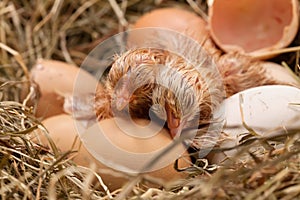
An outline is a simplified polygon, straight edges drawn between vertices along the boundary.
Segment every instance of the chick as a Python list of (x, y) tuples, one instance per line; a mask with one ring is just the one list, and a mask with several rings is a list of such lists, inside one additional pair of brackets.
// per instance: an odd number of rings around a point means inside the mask
[[(115, 95), (111, 94), (115, 110), (120, 111), (129, 103), (129, 112), (133, 112), (130, 116), (149, 117), (149, 109), (152, 105), (152, 112), (161, 119), (166, 120), (172, 137), (178, 136), (183, 129), (198, 127), (200, 125), (211, 123), (211, 117), (214, 110), (224, 98), (224, 94), (221, 79), (218, 75), (218, 71), (213, 62), (201, 45), (197, 42), (181, 34), (168, 34), (159, 31), (147, 37), (154, 37), (149, 48), (142, 48), (128, 51), (117, 60), (111, 70), (106, 83), (106, 88), (110, 91), (115, 91)], [(136, 85), (144, 79), (149, 83), (135, 90)], [(134, 77), (138, 76), (145, 78), (138, 80)], [(139, 73), (143, 71), (147, 73), (143, 76)], [(120, 84), (117, 84), (118, 80)]]
[(96, 112), (99, 120), (111, 117), (111, 116), (116, 115), (121, 116), (130, 114), (130, 117), (137, 118), (148, 118), (148, 113), (149, 109), (152, 104), (152, 100), (151, 100), (153, 84), (154, 82), (153, 67), (164, 62), (165, 58), (165, 51), (159, 49), (149, 48), (142, 48), (136, 49), (129, 50), (120, 56), (117, 57), (108, 74), (105, 83), (105, 92), (96, 93), (95, 103), (96, 105)]

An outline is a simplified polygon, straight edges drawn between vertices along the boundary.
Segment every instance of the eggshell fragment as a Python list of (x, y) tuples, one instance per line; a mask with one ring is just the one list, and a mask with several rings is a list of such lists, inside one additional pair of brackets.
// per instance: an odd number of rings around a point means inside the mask
[[(178, 145), (156, 162), (154, 166), (144, 169), (153, 159), (165, 150), (165, 148), (173, 143), (169, 133), (166, 129), (163, 129), (154, 123), (149, 124), (149, 120), (140, 119), (136, 119), (133, 121), (129, 121), (118, 118), (110, 118), (112, 119), (103, 120), (87, 129), (84, 133), (80, 134), (83, 143), (90, 153), (98, 160), (103, 162), (113, 168), (129, 173), (145, 172), (150, 174), (154, 171), (158, 171), (157, 173), (159, 173), (161, 177), (168, 180), (180, 175), (172, 169), (172, 164), (175, 160), (177, 158), (186, 152), (186, 150), (182, 144)], [(170, 170), (163, 173), (160, 173), (159, 171), (166, 167)]]
[[(275, 129), (285, 130), (300, 127), (300, 106), (294, 104), (300, 104), (300, 89), (291, 86), (277, 85), (272, 85), (270, 86), (262, 86), (249, 89), (238, 93), (228, 98), (223, 102), (220, 110), (225, 110), (225, 126), (223, 132), (229, 135), (227, 136), (220, 146), (223, 147), (232, 147), (238, 144), (244, 133), (250, 133), (243, 125), (242, 117), (240, 107), (241, 106), (244, 118), (244, 121), (248, 127), (252, 128), (258, 135), (265, 136), (272, 134), (276, 134)], [(211, 162), (218, 163), (220, 162), (226, 157), (221, 154), (215, 154)], [(227, 157), (231, 157), (236, 154), (236, 150), (232, 150), (224, 152)], [(240, 95), (243, 99), (241, 103)]]
[[(70, 116), (65, 114), (61, 114), (46, 119), (42, 122), (49, 132), (50, 136), (61, 151), (79, 150), (73, 160), (76, 164), (83, 166), (89, 167), (91, 163), (96, 163), (98, 171), (105, 184), (109, 187), (110, 190), (114, 190), (122, 187), (129, 179), (127, 175), (113, 168), (107, 166), (107, 164), (95, 159), (77, 137), (76, 143), (74, 143), (76, 137), (81, 133), (85, 132), (88, 134), (94, 134), (93, 132), (99, 124), (107, 135), (115, 145), (124, 150), (133, 151), (132, 157), (133, 159), (135, 154), (141, 153), (145, 154), (154, 150), (163, 147), (167, 144), (172, 142), (166, 129), (162, 129), (158, 135), (143, 142), (143, 139), (134, 138), (127, 135), (118, 128), (113, 119), (104, 120), (98, 123), (86, 130), (81, 124), (81, 122), (75, 120)], [(166, 166), (158, 170), (145, 173), (154, 177), (160, 178), (166, 181), (177, 179), (185, 177), (185, 175), (176, 171), (173, 167), (173, 161)], [(181, 146), (185, 158), (179, 160), (179, 167), (189, 167), (190, 159), (183, 146)], [(103, 154), (108, 154), (112, 160), (115, 158), (114, 152), (112, 152), (107, 148), (103, 147), (101, 150)], [(93, 138), (93, 140), (100, 149), (105, 144), (98, 138)], [(147, 120), (137, 119), (136, 123), (143, 125), (150, 123)], [(41, 136), (44, 146), (48, 143), (46, 137)], [(138, 160), (128, 160), (128, 162), (134, 162), (134, 164), (139, 165)], [(132, 129), (133, 132), (136, 129)], [(130, 125), (127, 127), (131, 128)]]
[(73, 65), (58, 61), (50, 60), (42, 60), (41, 58), (33, 68), (30, 73), (31, 73), (32, 80), (38, 84), (40, 90), (41, 96), (38, 103), (36, 112), (36, 116), (46, 118), (55, 115), (59, 114), (64, 113), (63, 108), (64, 99), (63, 96), (67, 94), (72, 94), (75, 86), (76, 86), (77, 94), (80, 90), (83, 93), (90, 93), (95, 92), (96, 87), (98, 82), (95, 78), (83, 70)]
[(209, 7), (209, 23), (211, 35), (216, 44), (226, 52), (237, 51), (242, 54), (246, 54), (259, 59), (266, 59), (275, 55), (265, 55), (269, 51), (282, 48), (288, 46), (297, 33), (299, 22), (298, 0), (225, 0), (214, 0)]

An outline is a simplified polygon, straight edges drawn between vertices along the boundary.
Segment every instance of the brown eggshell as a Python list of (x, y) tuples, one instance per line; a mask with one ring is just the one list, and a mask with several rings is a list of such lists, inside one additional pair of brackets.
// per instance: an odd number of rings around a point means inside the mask
[[(62, 114), (51, 117), (42, 122), (49, 132), (51, 137), (57, 146), (62, 151), (68, 151), (72, 149), (72, 144), (74, 146), (74, 150), (78, 150), (79, 145), (81, 147), (77, 155), (73, 159), (76, 164), (89, 167), (91, 163), (96, 163), (101, 177), (110, 190), (114, 190), (123, 186), (128, 180), (124, 174), (120, 177), (115, 176), (111, 173), (101, 173), (108, 170), (114, 171), (122, 175), (122, 173), (111, 168), (96, 160), (81, 143), (78, 137), (74, 145), (74, 141), (78, 134), (78, 130), (83, 129), (83, 127), (69, 115)], [(139, 140), (139, 139), (130, 137), (122, 132), (116, 125), (112, 119), (100, 121), (99, 123), (105, 130), (105, 132), (110, 139), (118, 146), (127, 150), (141, 153), (142, 152), (148, 152), (165, 145), (172, 141), (166, 129), (161, 130), (160, 134), (146, 141)], [(153, 172), (148, 172), (147, 174), (167, 181), (185, 177), (185, 175), (176, 171), (173, 167), (173, 162), (171, 164), (163, 168)], [(179, 167), (185, 167), (189, 166), (189, 162), (190, 160), (187, 153), (184, 153), (185, 159), (180, 159), (179, 163)], [(148, 120), (137, 119), (135, 123), (147, 125)], [(48, 143), (45, 137), (41, 136), (43, 145)]]
[(193, 12), (177, 8), (163, 8), (159, 9), (156, 9), (150, 12), (145, 14), (137, 20), (132, 29), (138, 28), (155, 27), (166, 28), (183, 33), (191, 37), (199, 42), (203, 42), (203, 40), (207, 38), (209, 33), (206, 22), (202, 18), (198, 16)]
[[(215, 45), (210, 36), (208, 28), (207, 22), (199, 16), (193, 12), (179, 8), (174, 8), (170, 7), (168, 8), (163, 8), (155, 9), (143, 15), (134, 23), (132, 27), (131, 32), (129, 32), (128, 43), (129, 48), (134, 47), (147, 46), (151, 45), (155, 42), (161, 43), (160, 39), (162, 39), (164, 44), (165, 37), (167, 41), (172, 41), (172, 36), (170, 32), (166, 32), (164, 36), (162, 29), (168, 29), (179, 33), (187, 36), (199, 43), (206, 51), (209, 55), (218, 57), (222, 53)], [(160, 35), (159, 37), (154, 30), (155, 28), (161, 28), (159, 33)], [(154, 29), (149, 30), (142, 28), (152, 28)], [(180, 43), (185, 41), (176, 41)]]
[[(158, 8), (160, 9), (155, 9), (143, 15), (133, 24), (132, 28), (132, 32), (129, 32), (128, 43), (129, 47), (134, 46), (139, 46), (148, 42), (152, 45), (154, 41), (151, 37), (154, 33), (154, 39), (157, 40), (161, 39), (159, 35), (157, 39), (155, 32), (151, 32), (150, 30), (142, 30), (142, 28), (162, 28), (167, 29), (178, 32), (187, 36), (191, 38), (199, 43), (204, 47), (206, 51), (212, 55), (220, 53), (211, 40), (208, 29), (206, 21), (199, 16), (194, 13), (194, 12), (178, 8)], [(170, 33), (166, 33), (166, 38), (170, 39)], [(138, 31), (133, 31), (136, 29), (141, 29)]]
[(209, 23), (211, 35), (216, 44), (226, 52), (237, 51), (242, 54), (246, 54), (259, 59), (266, 59), (275, 55), (273, 54), (267, 55), (268, 52), (288, 46), (297, 33), (299, 21), (298, 0), (225, 0), (214, 0), (209, 7)]
[(36, 115), (39, 117), (47, 118), (48, 117), (59, 114), (64, 113), (63, 108), (63, 104), (64, 100), (63, 95), (66, 94), (72, 94), (75, 86), (76, 86), (77, 92), (81, 90), (83, 94), (84, 93), (94, 92), (98, 81), (92, 76), (86, 72), (73, 65), (58, 61), (50, 60), (44, 60), (40, 59), (31, 71), (31, 75), (32, 79), (39, 87), (41, 95), (37, 106)]

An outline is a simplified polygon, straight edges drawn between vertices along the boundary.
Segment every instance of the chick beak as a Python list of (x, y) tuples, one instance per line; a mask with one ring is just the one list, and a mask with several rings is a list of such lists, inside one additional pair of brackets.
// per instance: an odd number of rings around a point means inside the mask
[(174, 139), (179, 138), (181, 134), (182, 130), (182, 125), (181, 124), (177, 127), (169, 127), (171, 137)]
[(179, 138), (182, 130), (182, 125), (180, 121), (181, 121), (180, 119), (175, 117), (174, 113), (171, 111), (170, 107), (166, 104), (165, 108), (166, 110), (167, 118), (167, 122), (171, 137), (174, 139), (178, 138), (178, 136)]

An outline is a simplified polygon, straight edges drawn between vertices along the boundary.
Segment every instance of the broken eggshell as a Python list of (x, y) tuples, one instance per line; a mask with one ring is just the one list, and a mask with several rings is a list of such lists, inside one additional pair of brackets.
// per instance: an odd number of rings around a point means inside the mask
[[(142, 15), (132, 26), (132, 30), (136, 29), (140, 29), (140, 31), (134, 31), (130, 32), (128, 39), (128, 45), (131, 47), (136, 45), (140, 46), (141, 44), (150, 45), (154, 44), (150, 36), (154, 34), (154, 40), (156, 41), (162, 38), (156, 35), (155, 34), (154, 28), (161, 29), (166, 29), (170, 30), (175, 31), (193, 39), (203, 46), (203, 47), (209, 54), (214, 55), (219, 55), (220, 51), (218, 50), (210, 37), (210, 35), (207, 22), (195, 13), (191, 11), (185, 9), (173, 7), (163, 8), (155, 9)], [(165, 32), (169, 41), (170, 39), (170, 32)], [(162, 30), (159, 32), (162, 33)]]
[[(74, 65), (69, 64), (64, 62), (53, 60), (49, 60), (39, 59), (35, 65), (30, 72), (31, 77), (33, 82), (34, 82), (38, 85), (40, 94), (41, 96), (38, 102), (36, 111), (36, 115), (39, 117), (45, 118), (60, 114), (65, 113), (64, 108), (63, 110), (64, 99), (67, 95), (71, 95), (75, 92), (77, 94), (81, 93), (86, 94), (94, 93), (96, 89), (100, 89), (101, 85), (98, 85), (98, 81), (91, 75), (87, 72)], [(76, 85), (76, 92), (74, 91)]]
[[(157, 124), (144, 119), (135, 119), (132, 121), (119, 118), (112, 118), (110, 119), (106, 119), (99, 122), (88, 128), (85, 132), (79, 133), (82, 142), (87, 149), (98, 161), (106, 164), (107, 166), (121, 171), (136, 174), (134, 173), (141, 172), (150, 173), (161, 170), (168, 166), (173, 167), (173, 162), (181, 155), (185, 154), (186, 150), (184, 146), (180, 144), (173, 148), (167, 153), (150, 168), (142, 170), (153, 158), (163, 152), (167, 146), (172, 145), (173, 140), (170, 137), (168, 131)], [(161, 179), (169, 175), (165, 172), (164, 172), (164, 174), (160, 174)], [(175, 173), (166, 179), (174, 178), (176, 173)]]
[[(84, 127), (81, 121), (77, 121), (69, 115), (63, 114), (47, 118), (41, 122), (47, 129), (51, 138), (59, 150), (63, 152), (72, 151), (78, 151), (71, 154), (73, 161), (78, 165), (86, 167), (90, 167), (92, 163), (96, 164), (99, 173), (102, 179), (111, 191), (121, 188), (130, 179), (117, 165), (122, 162), (124, 166), (130, 166), (138, 169), (143, 167), (147, 162), (173, 142), (169, 135), (168, 130), (153, 124), (155, 128), (148, 126), (150, 121), (143, 119), (134, 119), (136, 125), (124, 120), (121, 129), (116, 122), (116, 118), (103, 120), (92, 125), (88, 128)], [(174, 162), (178, 157), (178, 167), (181, 168), (189, 167), (191, 162), (188, 153), (183, 145), (180, 144), (172, 150), (177, 152), (178, 156), (175, 157), (166, 152), (164, 156), (155, 163), (164, 163), (153, 170), (146, 171), (143, 174), (159, 178), (166, 182), (185, 178), (187, 174), (177, 171), (174, 167)], [(40, 134), (39, 137), (43, 146), (50, 145), (46, 135)], [(150, 137), (146, 137), (140, 138), (133, 135), (136, 135), (150, 134)], [(96, 159), (100, 157), (106, 157), (106, 162), (102, 159)], [(157, 133), (151, 136), (156, 129)], [(109, 163), (115, 163), (112, 167)], [(78, 136), (83, 140), (81, 141)]]
[(209, 23), (211, 36), (217, 45), (226, 52), (236, 51), (259, 59), (265, 59), (273, 57), (273, 54), (268, 54), (268, 52), (288, 46), (294, 38), (297, 33), (299, 22), (298, 0), (227, 0), (215, 0), (208, 2), (209, 6)]
[[(249, 127), (254, 130), (254, 132), (260, 136), (271, 136), (271, 134), (277, 134), (281, 131), (300, 127), (300, 89), (291, 86), (277, 85), (271, 85), (269, 86), (262, 86), (249, 89), (238, 93), (228, 98), (223, 102), (220, 110), (225, 110), (225, 125), (223, 131), (226, 135), (220, 146), (222, 148), (233, 147), (240, 144), (240, 142), (245, 133), (250, 133), (243, 124), (243, 120), (242, 115), (244, 118), (244, 123)], [(228, 158), (232, 157), (238, 153), (236, 149), (228, 151), (224, 151), (224, 153), (216, 153), (211, 156), (211, 163), (219, 163)]]

